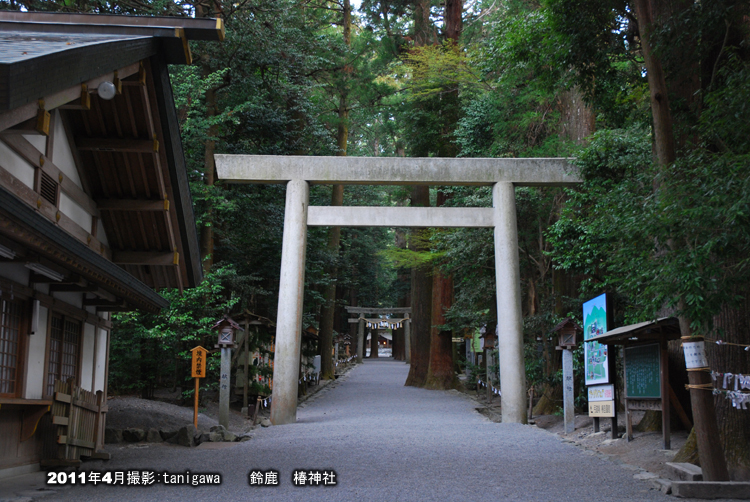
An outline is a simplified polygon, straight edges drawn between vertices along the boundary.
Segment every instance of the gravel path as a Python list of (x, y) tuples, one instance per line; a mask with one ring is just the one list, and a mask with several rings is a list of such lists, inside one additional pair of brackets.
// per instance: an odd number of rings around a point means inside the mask
[[(114, 457), (104, 468), (114, 470), (150, 470), (178, 473), (221, 472), (222, 486), (166, 486), (160, 482), (149, 487), (79, 486), (67, 488), (53, 495), (54, 500), (70, 501), (91, 500), (109, 501), (134, 500), (184, 501), (188, 500), (253, 501), (272, 500), (295, 501), (325, 500), (338, 501), (496, 501), (500, 500), (543, 501), (667, 501), (671, 498), (652, 489), (650, 483), (632, 478), (635, 472), (596, 457), (559, 440), (557, 436), (531, 426), (493, 423), (475, 411), (475, 401), (456, 391), (443, 392), (403, 387), (409, 366), (391, 359), (365, 362), (305, 403), (298, 411), (298, 423), (256, 430), (252, 440), (220, 449), (191, 449), (163, 444), (139, 448), (120, 446), (111, 449)], [(337, 475), (337, 487), (295, 487), (290, 480), (294, 469), (333, 469)], [(249, 471), (274, 469), (280, 472), (280, 487), (248, 486)]]

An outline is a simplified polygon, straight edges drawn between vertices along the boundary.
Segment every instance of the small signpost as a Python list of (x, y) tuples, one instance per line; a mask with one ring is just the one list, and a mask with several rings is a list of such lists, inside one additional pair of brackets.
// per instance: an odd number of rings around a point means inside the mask
[(192, 376), (195, 380), (194, 405), (194, 425), (197, 429), (199, 395), (199, 379), (205, 377), (207, 350), (201, 346), (191, 349), (192, 355)]
[(564, 413), (564, 431), (566, 434), (574, 432), (575, 428), (574, 387), (573, 360), (573, 350), (577, 344), (577, 333), (581, 332), (582, 328), (569, 318), (557, 325), (553, 330), (559, 337), (559, 345), (555, 348), (562, 351), (563, 373), (563, 391)]
[(221, 362), (220, 383), (219, 424), (227, 428), (229, 420), (230, 375), (231, 371), (231, 349), (235, 347), (236, 331), (244, 331), (236, 322), (229, 317), (225, 315), (223, 319), (219, 320), (214, 326), (218, 333), (218, 344), (215, 346), (221, 349)]
[(614, 401), (615, 392), (613, 384), (604, 384), (606, 385), (588, 386), (589, 417), (615, 417), (615, 399)]

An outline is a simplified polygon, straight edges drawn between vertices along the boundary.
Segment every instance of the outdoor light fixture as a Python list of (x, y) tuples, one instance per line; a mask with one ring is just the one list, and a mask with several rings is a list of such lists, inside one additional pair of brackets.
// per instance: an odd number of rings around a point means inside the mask
[(113, 82), (108, 81), (104, 81), (99, 84), (97, 90), (98, 94), (102, 99), (109, 100), (113, 99), (116, 94), (117, 90)]
[(16, 254), (14, 251), (7, 247), (2, 245), (0, 245), (0, 257), (6, 258), (11, 260), (15, 258)]
[(29, 262), (25, 264), (25, 267), (37, 273), (47, 277), (58, 282), (63, 280), (64, 275), (53, 270), (38, 263)]

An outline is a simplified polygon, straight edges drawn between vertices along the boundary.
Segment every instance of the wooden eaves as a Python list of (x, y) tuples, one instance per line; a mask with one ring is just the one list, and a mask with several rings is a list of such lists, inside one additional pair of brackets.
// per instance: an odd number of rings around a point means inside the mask
[[(1, 11), (0, 18), (0, 80), (0, 140), (57, 186), (58, 193), (62, 192), (94, 217), (92, 228), (81, 228), (52, 204), (21, 186), (13, 193), (43, 217), (78, 240), (86, 248), (133, 276), (119, 285), (128, 289), (133, 281), (154, 289), (192, 287), (202, 280), (202, 274), (192, 204), (167, 64), (188, 62), (187, 39), (223, 40), (223, 24), (215, 19), (159, 18), (49, 13), (25, 13)], [(50, 130), (39, 130), (39, 115), (50, 111), (61, 114), (83, 186), (82, 189), (45, 155), (41, 155), (26, 138), (30, 134), (50, 134)], [(94, 292), (98, 310), (129, 310), (122, 302), (150, 310), (165, 306), (155, 293), (143, 296), (139, 290), (125, 293), (109, 283), (83, 281), (78, 284), (52, 284), (59, 291)], [(119, 91), (112, 101), (104, 101), (95, 92), (99, 82), (114, 81)], [(107, 246), (97, 238), (96, 223), (103, 224), (109, 242)], [(180, 50), (175, 53), (173, 41), (179, 40)]]
[(675, 317), (664, 317), (654, 321), (650, 321), (629, 325), (614, 329), (598, 336), (586, 339), (585, 342), (597, 342), (607, 345), (624, 345), (641, 344), (652, 341), (656, 342), (680, 339), (680, 335), (679, 320)]

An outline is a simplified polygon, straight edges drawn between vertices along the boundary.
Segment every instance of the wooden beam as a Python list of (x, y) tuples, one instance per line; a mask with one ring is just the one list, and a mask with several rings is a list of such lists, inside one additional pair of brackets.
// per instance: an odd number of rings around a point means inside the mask
[(76, 137), (75, 141), (76, 145), (79, 150), (116, 152), (149, 153), (157, 153), (159, 150), (159, 144), (157, 140), (146, 140), (118, 138), (96, 138)]
[(96, 309), (97, 313), (102, 312), (130, 312), (136, 310), (136, 308), (134, 307), (126, 306), (123, 306), (119, 307), (97, 307)]
[(13, 150), (24, 159), (35, 167), (39, 168), (56, 182), (60, 183), (60, 189), (90, 214), (94, 216), (98, 215), (96, 205), (92, 199), (68, 176), (64, 173), (46, 156), (40, 152), (25, 138), (18, 136), (4, 136), (3, 141)]
[[(38, 115), (39, 106), (37, 102), (32, 102), (4, 113), (0, 114), (0, 131), (4, 130)], [(48, 111), (59, 107), (69, 102), (80, 98), (81, 85), (76, 85), (44, 97), (45, 107)], [(96, 88), (103, 81), (111, 81), (114, 77), (114, 72), (110, 72), (90, 80), (85, 83), (90, 88)], [(138, 72), (140, 63), (135, 63), (117, 70), (119, 78), (123, 79), (133, 74)]]
[(69, 217), (60, 211), (53, 205), (44, 199), (38, 194), (21, 182), (5, 169), (0, 166), (0, 185), (4, 186), (8, 191), (36, 210), (42, 215), (79, 240), (84, 243), (93, 250), (108, 259), (111, 252), (108, 247), (103, 244)]
[(354, 307), (346, 306), (345, 308), (349, 314), (355, 314), (394, 314), (399, 313), (403, 314), (407, 313), (411, 314), (411, 307), (378, 308)]
[(3, 135), (41, 135), (48, 136), (50, 131), (50, 124), (49, 113), (42, 109), (37, 112), (41, 114), (36, 117), (29, 119), (2, 132)]
[(87, 84), (81, 84), (80, 94), (80, 98), (78, 99), (58, 107), (60, 109), (86, 110), (90, 110), (91, 106), (91, 101), (89, 92)]
[(155, 211), (153, 212), (169, 211), (170, 204), (168, 199), (160, 200), (126, 199), (99, 199), (95, 202), (100, 210), (115, 211)]
[(115, 251), (113, 254), (113, 262), (119, 265), (147, 265), (164, 266), (179, 265), (179, 253), (175, 252), (149, 252)]
[(49, 290), (50, 293), (59, 292), (94, 292), (98, 291), (99, 287), (94, 285), (65, 284), (56, 283), (50, 285)]
[(113, 301), (99, 298), (95, 298), (91, 299), (84, 297), (82, 305), (85, 306), (108, 307), (125, 307), (125, 301), (117, 299)]

